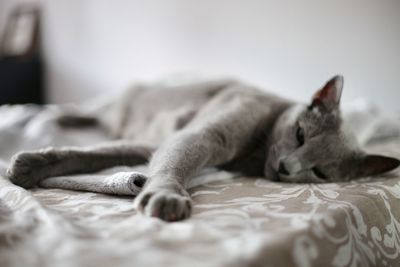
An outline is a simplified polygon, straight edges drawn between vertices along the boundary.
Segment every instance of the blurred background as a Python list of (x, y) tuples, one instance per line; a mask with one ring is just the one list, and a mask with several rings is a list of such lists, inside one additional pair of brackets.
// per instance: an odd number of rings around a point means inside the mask
[[(160, 1), (110, 0), (0, 0), (0, 43), (4, 43), (6, 26), (15, 7), (25, 4), (40, 6), (40, 32), (36, 48), (24, 56), (35, 70), (39, 69), (44, 81), (38, 81), (35, 87), (39, 95), (32, 96), (32, 102), (60, 103), (81, 102), (102, 94), (116, 94), (135, 81), (153, 81), (168, 77), (215, 77), (226, 76), (239, 78), (296, 100), (308, 101), (313, 92), (332, 76), (338, 73), (345, 75), (344, 103), (359, 97), (369, 99), (387, 112), (399, 112), (400, 86), (400, 0), (378, 1), (374, 0), (330, 1), (313, 0), (293, 1), (252, 0), (248, 1), (216, 0), (166, 0)], [(10, 69), (3, 59), (8, 55), (22, 53), (17, 41), (2, 52), (3, 76), (21, 81), (19, 74), (3, 75)], [(34, 32), (32, 23), (24, 22), (16, 31)], [(0, 78), (1, 95), (12, 89), (6, 88)], [(19, 36), (19, 41), (23, 43), (24, 38)], [(40, 61), (34, 61), (37, 54)]]

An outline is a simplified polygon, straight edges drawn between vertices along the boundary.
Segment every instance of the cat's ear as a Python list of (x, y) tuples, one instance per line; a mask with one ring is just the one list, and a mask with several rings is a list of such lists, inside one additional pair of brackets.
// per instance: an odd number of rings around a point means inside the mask
[(363, 155), (357, 160), (355, 168), (355, 177), (365, 177), (377, 175), (385, 173), (390, 171), (400, 166), (400, 162), (398, 159), (390, 157), (378, 155)]
[(309, 107), (310, 110), (317, 109), (322, 112), (330, 112), (338, 110), (343, 87), (343, 76), (337, 75), (331, 79), (319, 90), (314, 94), (311, 105)]

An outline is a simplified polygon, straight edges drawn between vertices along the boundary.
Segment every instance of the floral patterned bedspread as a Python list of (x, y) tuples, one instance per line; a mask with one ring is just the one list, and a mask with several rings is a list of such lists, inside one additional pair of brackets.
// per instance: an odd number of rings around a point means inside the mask
[[(12, 184), (0, 175), (0, 266), (220, 266), (338, 266), (400, 266), (400, 172), (388, 176), (345, 183), (315, 184), (288, 184), (235, 176), (221, 172), (213, 172), (198, 178), (203, 183), (190, 189), (194, 204), (194, 215), (184, 222), (167, 223), (155, 218), (148, 218), (136, 213), (132, 204), (134, 198), (56, 189), (40, 189), (26, 190)], [(49, 112), (33, 107), (24, 107), (17, 117), (15, 108), (0, 109), (0, 113), (6, 118), (12, 113), (14, 117), (8, 124), (0, 125), (0, 174), (5, 168), (10, 155), (19, 149), (40, 147), (51, 144), (58, 146), (75, 139), (51, 127)], [(369, 149), (400, 157), (400, 139), (386, 138), (384, 142), (375, 142)], [(104, 137), (95, 133), (85, 133), (87, 140), (95, 141)], [(79, 134), (80, 141), (85, 137)]]

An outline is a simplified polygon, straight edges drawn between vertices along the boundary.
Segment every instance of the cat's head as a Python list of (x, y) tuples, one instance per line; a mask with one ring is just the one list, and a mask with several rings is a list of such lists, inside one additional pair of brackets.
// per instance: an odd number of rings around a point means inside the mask
[(271, 145), (269, 151), (265, 171), (266, 176), (276, 180), (288, 182), (330, 182), (347, 181), (353, 179), (381, 174), (392, 170), (400, 165), (400, 161), (394, 158), (377, 155), (371, 155), (364, 152), (360, 149), (354, 137), (343, 128), (339, 107), (343, 84), (343, 76), (335, 76), (314, 94), (310, 105), (296, 105), (289, 108), (280, 116), (275, 125), (270, 140)]

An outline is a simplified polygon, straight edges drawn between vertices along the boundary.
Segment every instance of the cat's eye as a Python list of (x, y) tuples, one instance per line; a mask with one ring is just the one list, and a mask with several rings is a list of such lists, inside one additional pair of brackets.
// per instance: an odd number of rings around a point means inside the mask
[(314, 175), (321, 179), (326, 180), (329, 178), (319, 169), (315, 167), (313, 168), (312, 169), (312, 173), (313, 171)]
[(297, 129), (296, 133), (296, 137), (299, 145), (299, 147), (303, 145), (305, 141), (304, 132), (303, 128), (299, 126)]

